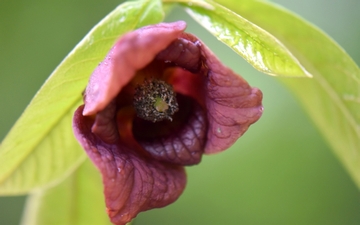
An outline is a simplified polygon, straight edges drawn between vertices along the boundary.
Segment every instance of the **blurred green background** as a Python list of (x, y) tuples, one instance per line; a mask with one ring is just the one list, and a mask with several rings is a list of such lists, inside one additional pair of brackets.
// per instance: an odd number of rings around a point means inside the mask
[[(248, 225), (267, 224), (328, 224), (341, 225), (360, 224), (360, 193), (350, 178), (294, 97), (275, 78), (260, 74), (228, 48), (217, 40), (196, 24), (180, 10), (176, 10), (167, 20), (172, 21), (180, 19), (188, 21), (188, 30), (201, 38), (220, 58), (226, 64), (245, 77), (251, 85), (261, 88), (264, 94), (264, 104), (265, 110), (262, 118), (229, 150), (214, 156), (205, 156), (201, 165), (188, 168), (188, 184), (184, 193), (177, 202), (166, 208), (153, 210), (139, 215), (133, 225), (154, 224), (190, 224), (244, 224)], [(67, 54), (96, 23), (121, 2), (113, 0), (68, 0), (56, 1), (38, 0), (34, 1), (18, 0), (0, 0), (0, 97), (0, 141), (4, 137), (44, 81)], [(360, 19), (360, 1), (356, 0), (276, 0), (275, 2), (295, 12), (321, 28), (332, 37), (360, 64), (360, 31), (358, 23)], [(25, 197), (0, 197), (0, 225), (14, 225), (19, 224)]]

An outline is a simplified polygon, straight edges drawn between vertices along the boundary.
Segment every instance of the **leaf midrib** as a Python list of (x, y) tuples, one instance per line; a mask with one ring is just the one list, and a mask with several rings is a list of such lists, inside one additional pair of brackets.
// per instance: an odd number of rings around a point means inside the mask
[(323, 88), (328, 94), (328, 95), (339, 108), (341, 110), (345, 117), (349, 122), (349, 123), (357, 135), (360, 141), (360, 130), (356, 128), (358, 127), (356, 120), (353, 115), (352, 113), (345, 104), (335, 90), (325, 78), (319, 72), (318, 76), (314, 76), (314, 77)]

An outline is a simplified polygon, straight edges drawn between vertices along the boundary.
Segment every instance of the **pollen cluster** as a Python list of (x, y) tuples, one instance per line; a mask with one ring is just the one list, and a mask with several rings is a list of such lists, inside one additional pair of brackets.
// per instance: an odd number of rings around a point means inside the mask
[(155, 79), (145, 80), (144, 83), (136, 87), (134, 96), (133, 103), (136, 113), (138, 117), (148, 121), (155, 122), (166, 120), (172, 121), (172, 117), (179, 109), (179, 107), (176, 98), (176, 94), (171, 86), (165, 82), (161, 80)]

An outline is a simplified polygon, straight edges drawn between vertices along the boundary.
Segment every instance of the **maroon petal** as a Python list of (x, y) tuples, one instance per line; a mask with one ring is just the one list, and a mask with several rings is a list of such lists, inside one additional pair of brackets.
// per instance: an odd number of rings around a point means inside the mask
[(101, 172), (103, 178), (105, 199), (108, 213), (111, 220), (114, 224), (124, 224), (130, 221), (141, 211), (165, 206), (175, 201), (183, 191), (186, 183), (186, 176), (183, 167), (168, 164), (159, 162), (153, 159), (141, 157), (137, 153), (126, 147), (123, 143), (119, 142), (112, 144), (108, 144), (91, 132), (91, 128), (94, 121), (89, 117), (82, 116), (83, 109), (83, 105), (75, 111), (73, 128), (76, 137), (91, 159)]
[[(202, 76), (202, 85), (195, 85), (191, 87), (188, 84), (185, 90), (191, 93), (196, 93), (197, 97), (193, 96), (195, 99), (201, 95), (205, 104), (207, 115), (207, 121), (209, 125), (207, 133), (207, 140), (205, 148), (205, 153), (210, 154), (219, 152), (228, 149), (241, 136), (246, 132), (250, 125), (257, 121), (261, 116), (263, 111), (262, 100), (262, 93), (258, 88), (253, 88), (240, 76), (236, 74), (222, 63), (201, 41), (191, 34), (184, 33), (167, 48), (158, 55), (158, 58), (169, 60), (191, 72), (197, 72), (198, 76)], [(184, 72), (176, 77), (186, 76), (187, 72)], [(199, 100), (200, 104), (203, 101)]]
[(240, 76), (236, 74), (230, 69), (223, 65), (218, 59), (206, 46), (202, 46), (202, 54), (208, 69), (206, 85), (205, 98), (209, 125), (207, 137), (207, 143), (205, 149), (205, 153), (210, 154), (222, 151), (230, 147), (241, 136), (246, 132), (250, 125), (257, 121), (261, 116), (263, 111), (262, 100), (262, 93), (259, 89), (250, 87), (248, 83)]
[[(106, 107), (106, 106), (135, 75), (138, 70), (143, 68), (151, 62), (159, 52), (163, 50), (184, 31), (186, 27), (186, 23), (182, 21), (171, 23), (162, 23), (141, 28), (125, 35), (119, 40), (111, 50), (104, 61), (96, 69), (92, 75), (85, 92), (85, 102), (84, 115), (92, 115)], [(115, 61), (117, 63), (111, 63)]]
[[(95, 70), (85, 91), (84, 99), (85, 105), (80, 107), (75, 113), (73, 127), (76, 137), (94, 163), (102, 173), (106, 203), (109, 215), (114, 224), (126, 224), (141, 211), (168, 205), (177, 199), (184, 189), (186, 181), (186, 176), (182, 165), (193, 165), (199, 163), (203, 153), (216, 153), (228, 148), (247, 130), (249, 126), (260, 118), (263, 108), (261, 104), (262, 94), (260, 90), (250, 87), (245, 80), (223, 65), (205, 45), (194, 36), (183, 32), (186, 26), (185, 22), (180, 21), (172, 23), (163, 23), (141, 28), (125, 35), (116, 43), (105, 59)], [(179, 103), (179, 111), (175, 114), (172, 122), (160, 122), (150, 125), (135, 116), (132, 104), (135, 87), (148, 77), (153, 77), (162, 79), (172, 85), (178, 100), (183, 98), (185, 103)]]
[(200, 42), (198, 41), (194, 43), (184, 38), (178, 38), (172, 42), (169, 46), (158, 54), (156, 58), (160, 60), (163, 60), (167, 62), (174, 62), (178, 66), (182, 67), (191, 72), (195, 72), (195, 73), (199, 71), (201, 65), (201, 61)]
[(205, 113), (197, 103), (193, 103), (191, 109), (192, 112), (187, 120), (186, 124), (183, 125), (181, 129), (167, 136), (159, 138), (148, 138), (144, 140), (138, 139), (138, 143), (149, 153), (150, 153), (153, 158), (158, 160), (164, 162), (181, 165), (194, 165), (199, 163), (201, 159), (204, 152), (204, 148), (206, 141), (207, 124), (206, 117)]

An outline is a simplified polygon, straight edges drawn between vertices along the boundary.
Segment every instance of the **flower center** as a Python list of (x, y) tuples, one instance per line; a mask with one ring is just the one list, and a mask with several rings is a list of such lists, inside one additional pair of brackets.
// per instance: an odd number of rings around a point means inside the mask
[(145, 80), (144, 83), (136, 87), (134, 96), (133, 103), (136, 113), (138, 117), (148, 121), (155, 122), (166, 120), (172, 121), (172, 117), (179, 109), (179, 107), (176, 98), (176, 94), (173, 90), (172, 86), (168, 84), (161, 80), (154, 79), (149, 80)]

